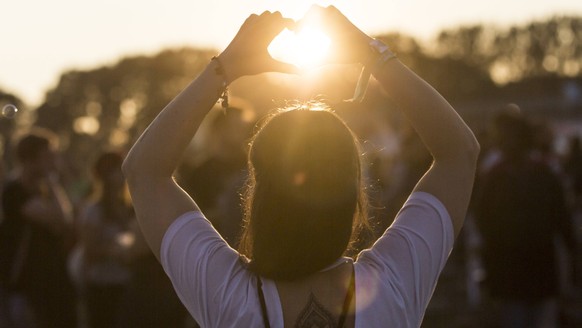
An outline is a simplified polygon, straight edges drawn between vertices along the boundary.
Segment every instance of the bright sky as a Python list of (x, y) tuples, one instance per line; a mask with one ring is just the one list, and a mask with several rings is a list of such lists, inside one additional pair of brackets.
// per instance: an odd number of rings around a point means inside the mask
[(409, 0), (405, 1), (373, 0), (338, 0), (334, 1), (294, 0), (118, 0), (7, 0), (2, 2), (2, 18), (0, 22), (0, 89), (14, 93), (33, 106), (42, 102), (45, 91), (54, 86), (60, 74), (65, 70), (75, 68), (86, 69), (113, 63), (123, 56), (154, 53), (166, 47), (197, 46), (224, 48), (250, 13), (259, 13), (265, 10), (279, 10), (286, 16), (297, 19), (305, 13), (312, 3), (324, 5), (333, 4), (365, 31), (372, 34), (397, 30), (421, 38), (429, 38), (442, 29), (462, 24), (483, 23), (492, 23), (503, 26), (562, 14), (573, 15), (582, 15), (582, 0), (483, 0), (479, 1), (463, 0)]

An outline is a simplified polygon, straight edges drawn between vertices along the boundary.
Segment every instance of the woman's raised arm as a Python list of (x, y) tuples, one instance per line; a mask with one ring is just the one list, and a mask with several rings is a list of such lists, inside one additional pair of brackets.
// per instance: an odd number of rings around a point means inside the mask
[(396, 102), (421, 138), (433, 157), (434, 161), (431, 167), (415, 187), (415, 191), (425, 191), (437, 197), (446, 207), (451, 217), (455, 235), (460, 231), (465, 217), (473, 185), (477, 158), (479, 151), (479, 144), (470, 129), (446, 100), (432, 87), (404, 65), (394, 56), (387, 47), (367, 35), (355, 26), (338, 10), (332, 6), (325, 8), (314, 5), (309, 16), (317, 16), (331, 35), (340, 56), (335, 57), (337, 61), (347, 63), (359, 62), (365, 64), (392, 100)]
[(242, 76), (258, 74), (269, 71), (282, 72), (295, 72), (295, 67), (276, 61), (270, 57), (267, 48), (273, 38), (294, 22), (282, 17), (280, 13), (265, 12), (260, 15), (251, 15), (244, 23), (231, 43), (217, 59), (212, 60), (202, 73), (165, 107), (140, 137), (131, 149), (123, 164), (122, 168), (128, 184), (140, 226), (151, 249), (158, 259), (162, 238), (169, 225), (183, 213), (198, 209), (194, 201), (174, 181), (173, 174), (184, 152), (205, 116), (216, 102), (227, 84)]

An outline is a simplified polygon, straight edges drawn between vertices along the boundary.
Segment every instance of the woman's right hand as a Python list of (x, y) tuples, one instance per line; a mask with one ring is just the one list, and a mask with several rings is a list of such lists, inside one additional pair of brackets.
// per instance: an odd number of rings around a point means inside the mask
[(322, 29), (331, 39), (330, 54), (331, 52), (330, 62), (338, 64), (366, 63), (371, 53), (369, 44), (373, 39), (357, 27), (344, 15), (334, 6), (323, 7), (318, 5), (313, 5), (307, 13), (304, 18), (299, 21), (298, 27), (305, 26), (314, 25)]
[(268, 51), (268, 47), (274, 38), (286, 28), (292, 29), (296, 23), (291, 19), (283, 17), (280, 12), (273, 12), (266, 11), (259, 15), (254, 14), (248, 17), (241, 27), (237, 34), (228, 46), (218, 57), (224, 69), (227, 79), (227, 84), (242, 76), (258, 74), (268, 72), (296, 73), (299, 70), (293, 65), (276, 60), (272, 58)]

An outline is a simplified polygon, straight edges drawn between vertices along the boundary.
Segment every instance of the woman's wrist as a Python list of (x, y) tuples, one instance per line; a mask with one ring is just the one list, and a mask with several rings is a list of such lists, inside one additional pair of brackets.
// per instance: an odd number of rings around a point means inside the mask
[(220, 84), (217, 90), (218, 97), (218, 101), (224, 109), (229, 108), (229, 99), (228, 86), (232, 80), (230, 80), (224, 65), (222, 61), (218, 56), (214, 56), (209, 64), (209, 68), (218, 79)]
[(390, 49), (390, 47), (383, 42), (377, 39), (373, 39), (368, 43), (369, 49), (369, 54), (365, 63), (363, 63), (365, 67), (369, 67), (373, 73), (379, 69), (385, 63), (393, 59), (397, 58), (396, 54)]
[(234, 68), (230, 59), (222, 53), (222, 54), (212, 57), (212, 61), (215, 65), (215, 70), (214, 68), (215, 73), (221, 77), (224, 81), (227, 87), (229, 85), (237, 79), (236, 72)]
[(388, 46), (379, 40), (370, 38), (371, 40), (368, 45), (368, 53), (365, 60), (361, 61), (363, 67), (355, 89), (353, 98), (352, 99), (353, 102), (361, 102), (365, 95), (368, 84), (372, 74), (376, 75), (387, 62), (398, 57), (390, 50)]

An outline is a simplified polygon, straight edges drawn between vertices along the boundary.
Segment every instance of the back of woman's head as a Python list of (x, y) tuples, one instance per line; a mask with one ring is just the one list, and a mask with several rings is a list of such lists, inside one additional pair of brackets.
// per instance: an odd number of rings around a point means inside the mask
[(358, 143), (351, 131), (338, 116), (327, 110), (313, 110), (306, 106), (280, 112), (267, 119), (252, 140), (249, 155), (250, 176), (245, 199), (245, 227), (241, 243), (241, 252), (249, 258), (251, 270), (267, 278), (288, 280), (299, 278), (322, 269), (332, 263), (346, 251), (354, 231), (354, 218), (365, 215), (365, 197), (362, 190), (360, 157)]

